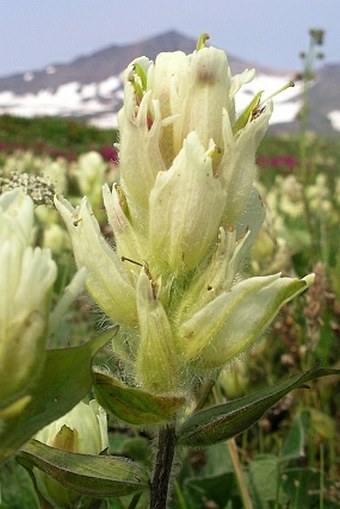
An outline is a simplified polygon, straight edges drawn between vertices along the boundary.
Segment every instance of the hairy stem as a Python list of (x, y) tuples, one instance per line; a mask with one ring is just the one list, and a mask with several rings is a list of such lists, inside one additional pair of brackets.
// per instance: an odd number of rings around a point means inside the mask
[(176, 441), (175, 424), (172, 423), (160, 428), (158, 438), (157, 450), (155, 460), (155, 464), (151, 486), (150, 509), (166, 509), (168, 496), (170, 485), (170, 480), (171, 474), (175, 451)]

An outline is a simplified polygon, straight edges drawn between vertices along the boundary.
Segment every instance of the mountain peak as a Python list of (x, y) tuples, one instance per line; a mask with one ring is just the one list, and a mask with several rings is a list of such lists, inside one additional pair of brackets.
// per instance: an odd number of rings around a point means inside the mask
[[(196, 48), (196, 41), (175, 30), (170, 30), (127, 45), (110, 45), (91, 54), (81, 56), (68, 63), (51, 64), (40, 70), (27, 70), (27, 72), (0, 78), (0, 114), (9, 114), (28, 117), (39, 116), (62, 116), (85, 120), (102, 127), (114, 127), (116, 123), (116, 115), (122, 104), (123, 95), (121, 73), (135, 57), (144, 55), (153, 60), (161, 52), (181, 50), (189, 54)], [(240, 73), (246, 68), (256, 67), (257, 77), (253, 82), (242, 88), (244, 105), (261, 89), (267, 91), (268, 95), (278, 89), (293, 76), (289, 74), (248, 63), (229, 54), (228, 59), (233, 73)], [(292, 122), (300, 108), (300, 86), (298, 85), (276, 101), (272, 123), (287, 123)], [(327, 108), (322, 111), (324, 126), (330, 126), (330, 113), (338, 108), (327, 103)], [(340, 87), (333, 87), (335, 100), (340, 104), (339, 92)], [(333, 73), (327, 72), (333, 76), (337, 73), (332, 69)], [(317, 89), (317, 82), (313, 94)]]

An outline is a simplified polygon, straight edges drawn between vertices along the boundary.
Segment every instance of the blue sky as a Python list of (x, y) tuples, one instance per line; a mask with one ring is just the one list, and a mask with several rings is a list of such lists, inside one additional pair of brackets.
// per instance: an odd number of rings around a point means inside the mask
[(202, 31), (210, 33), (210, 43), (224, 49), (230, 54), (248, 61), (281, 69), (293, 70), (300, 69), (299, 52), (306, 49), (309, 41), (308, 32), (309, 28), (323, 28), (327, 32), (323, 49), (326, 55), (325, 62), (340, 63), (340, 0), (172, 0), (168, 1), (156, 0), (0, 0), (0, 76), (42, 68), (49, 64), (67, 62), (78, 56), (89, 53), (113, 44), (126, 44), (173, 29), (196, 39)]

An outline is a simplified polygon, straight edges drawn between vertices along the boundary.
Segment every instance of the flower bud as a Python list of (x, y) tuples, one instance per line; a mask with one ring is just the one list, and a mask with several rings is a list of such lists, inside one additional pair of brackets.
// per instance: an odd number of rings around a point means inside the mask
[(44, 229), (43, 234), (43, 246), (51, 250), (51, 252), (55, 255), (61, 254), (70, 244), (68, 235), (64, 228), (62, 228), (59, 224), (51, 223)]
[(68, 164), (66, 159), (60, 157), (56, 160), (54, 160), (47, 163), (44, 162), (43, 167), (41, 172), (43, 176), (47, 180), (52, 183), (56, 191), (62, 193), (66, 192), (67, 188), (67, 176)]
[(88, 198), (93, 207), (101, 203), (101, 192), (106, 168), (106, 164), (102, 156), (97, 152), (91, 151), (81, 155), (78, 159), (75, 174), (81, 194), (82, 195), (87, 195)]
[(235, 399), (241, 396), (244, 392), (247, 387), (249, 380), (247, 376), (246, 365), (246, 360), (244, 359), (233, 360), (230, 366), (223, 370), (220, 374), (218, 378), (218, 384), (222, 389), (224, 394), (226, 395), (227, 399)]
[[(88, 404), (82, 402), (78, 403), (73, 409), (62, 417), (48, 425), (37, 433), (34, 438), (52, 447), (72, 452), (95, 455), (99, 454), (109, 447), (108, 438), (106, 413), (98, 404), (94, 399)], [(58, 508), (65, 508), (73, 507), (81, 495), (69, 489), (64, 488), (61, 484), (42, 471), (34, 469), (37, 486), (42, 495), (51, 503)]]

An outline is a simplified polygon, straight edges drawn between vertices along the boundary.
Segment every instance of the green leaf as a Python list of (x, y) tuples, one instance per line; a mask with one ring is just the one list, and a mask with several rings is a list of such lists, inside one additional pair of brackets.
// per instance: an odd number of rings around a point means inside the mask
[(235, 475), (232, 472), (209, 477), (192, 477), (184, 479), (183, 488), (183, 493), (186, 501), (190, 509), (208, 507), (213, 507), (224, 508), (226, 504), (232, 497), (236, 487)]
[(112, 337), (112, 330), (110, 335), (106, 334), (98, 337), (81, 346), (71, 348), (46, 351), (46, 359), (41, 371), (35, 383), (30, 392), (31, 400), (20, 414), (3, 421), (0, 430), (0, 463), (12, 455), (40, 429), (69, 411), (83, 398), (87, 395), (93, 381), (91, 367), (93, 357)]
[(205, 463), (201, 469), (200, 468), (199, 477), (213, 477), (221, 475), (228, 473), (233, 473), (234, 469), (232, 461), (230, 456), (229, 449), (227, 443), (218, 443), (204, 450)]
[(0, 509), (19, 509), (23, 508), (36, 509), (35, 495), (31, 481), (26, 471), (16, 463), (14, 456), (4, 465), (0, 465), (0, 500), (4, 505), (0, 505)]
[(94, 375), (94, 393), (100, 405), (110, 413), (127, 423), (134, 425), (152, 425), (165, 423), (169, 421), (176, 412), (185, 402), (185, 398), (174, 396), (161, 396), (152, 394), (138, 389), (126, 387), (119, 381), (108, 375), (96, 372)]
[(209, 34), (205, 33), (203, 33), (199, 36), (196, 47), (196, 51), (200, 50), (200, 49), (204, 48), (207, 41), (210, 37)]
[(295, 375), (283, 382), (271, 387), (266, 387), (252, 394), (228, 403), (202, 410), (192, 415), (182, 426), (179, 431), (178, 438), (180, 444), (195, 447), (208, 446), (230, 438), (244, 431), (262, 417), (265, 412), (278, 401), (293, 389), (306, 387), (304, 384), (309, 381), (324, 376), (335, 374), (340, 375), (340, 370), (336, 369), (316, 367), (302, 374)]
[(336, 434), (336, 421), (331, 416), (324, 413), (314, 408), (309, 408), (308, 411), (310, 419), (310, 427), (312, 431), (317, 433), (324, 439), (333, 440)]
[(150, 444), (149, 440), (145, 437), (128, 437), (123, 444), (122, 449), (120, 452), (121, 455), (129, 458), (132, 460), (136, 461), (140, 464), (147, 467), (151, 467), (150, 448)]
[(265, 455), (259, 456), (252, 461), (249, 466), (249, 476), (248, 483), (251, 493), (252, 499), (256, 508), (266, 509), (270, 507), (273, 507), (278, 495), (279, 471), (279, 460), (275, 455)]
[[(194, 509), (204, 507), (218, 507), (225, 508), (228, 500), (234, 499), (237, 494), (237, 485), (232, 462), (230, 458), (228, 447), (226, 443), (220, 443), (201, 451), (196, 459), (194, 471), (193, 472), (192, 465), (184, 464), (184, 467), (179, 476), (183, 487), (177, 486), (177, 490), (185, 500), (186, 506), (183, 504), (183, 509)], [(188, 471), (184, 470), (189, 466)], [(240, 507), (239, 505), (234, 507)]]
[(254, 97), (249, 104), (244, 110), (235, 123), (233, 127), (233, 133), (235, 134), (240, 130), (244, 128), (248, 122), (256, 112), (259, 106), (261, 98), (263, 91), (259, 91)]
[(143, 468), (135, 462), (122, 457), (79, 454), (50, 447), (38, 441), (34, 440), (23, 447), (17, 456), (18, 462), (27, 469), (38, 468), (60, 483), (66, 488), (71, 489), (84, 495), (97, 498), (116, 497), (144, 491), (149, 488), (149, 479)]
[(297, 459), (305, 456), (304, 450), (306, 442), (306, 436), (308, 429), (308, 416), (306, 412), (301, 412), (303, 413), (298, 414), (293, 423), (288, 436), (284, 445), (283, 450), (280, 456), (280, 462), (284, 462), (288, 461), (292, 459)]
[[(319, 505), (320, 499), (320, 473), (318, 470), (310, 468), (294, 468), (290, 469), (286, 469), (282, 476), (280, 490), (291, 503), (290, 507), (295, 507), (301, 509), (310, 509), (313, 507), (322, 507)], [(330, 506), (327, 501), (327, 507), (325, 504), (324, 508), (330, 509)]]
[(136, 73), (140, 79), (143, 91), (146, 91), (147, 87), (147, 76), (144, 69), (143, 68), (137, 61), (136, 63), (135, 61), (134, 66)]

